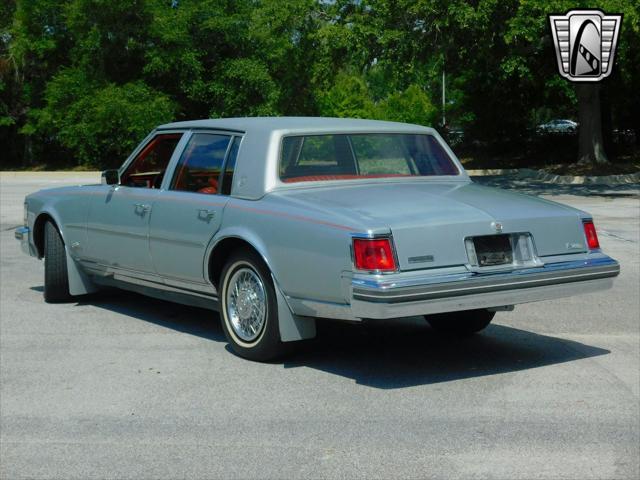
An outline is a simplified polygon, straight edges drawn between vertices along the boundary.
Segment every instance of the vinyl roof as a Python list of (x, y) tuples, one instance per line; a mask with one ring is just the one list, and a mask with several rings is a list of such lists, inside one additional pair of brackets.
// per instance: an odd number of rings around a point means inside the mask
[(350, 132), (404, 132), (429, 133), (433, 131), (431, 128), (405, 123), (372, 120), (341, 118), (319, 117), (245, 117), (243, 118), (207, 119), (171, 123), (159, 126), (159, 129), (209, 128), (247, 132), (257, 132), (266, 133), (274, 131), (280, 131), (284, 133), (337, 132), (341, 131)]

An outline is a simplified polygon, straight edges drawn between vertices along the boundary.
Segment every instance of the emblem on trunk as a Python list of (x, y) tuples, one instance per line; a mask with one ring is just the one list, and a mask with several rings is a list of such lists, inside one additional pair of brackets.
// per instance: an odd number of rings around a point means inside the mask
[(607, 15), (599, 10), (572, 10), (563, 15), (549, 15), (549, 21), (555, 46), (558, 69), (560, 75), (573, 82), (597, 82), (611, 74), (620, 26), (622, 19), (622, 14)]
[(499, 222), (495, 221), (491, 223), (492, 228), (494, 228), (496, 232), (497, 233), (501, 233), (503, 230), (503, 226), (501, 222)]
[(433, 262), (434, 260), (434, 256), (432, 255), (426, 255), (422, 256), (408, 257), (408, 262), (413, 264), (414, 263), (420, 263)]

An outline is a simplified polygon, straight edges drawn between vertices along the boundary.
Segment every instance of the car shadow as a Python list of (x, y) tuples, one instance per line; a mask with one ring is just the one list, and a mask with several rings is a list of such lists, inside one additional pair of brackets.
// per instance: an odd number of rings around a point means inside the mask
[(135, 293), (116, 289), (106, 288), (95, 293), (78, 297), (77, 306), (89, 305), (125, 315), (149, 322), (159, 326), (206, 339), (221, 342), (226, 342), (219, 320), (218, 313), (208, 310), (179, 304), (149, 297)]
[(519, 371), (583, 359), (608, 354), (609, 350), (561, 338), (536, 333), (500, 324), (500, 312), (493, 323), (479, 334), (461, 338), (441, 335), (429, 328), (423, 317), (417, 317), (380, 321), (370, 321), (364, 326), (341, 323), (332, 321), (318, 322), (319, 331), (314, 347), (305, 349), (284, 364), (288, 368), (304, 366), (351, 378), (357, 383), (380, 389), (395, 389)]
[[(318, 334), (316, 339), (299, 343), (291, 355), (272, 364), (281, 365), (286, 369), (306, 367), (349, 378), (360, 384), (379, 389), (396, 389), (520, 371), (609, 354), (609, 350), (562, 338), (540, 334), (500, 324), (501, 315), (514, 317), (517, 313), (505, 314), (497, 313), (496, 322), (479, 334), (464, 338), (442, 336), (433, 331), (421, 317), (368, 322), (359, 324), (327, 320), (317, 320)], [(119, 290), (107, 290), (81, 298), (77, 305), (90, 305), (126, 315), (177, 331), (218, 342), (226, 342), (217, 312), (181, 305)]]

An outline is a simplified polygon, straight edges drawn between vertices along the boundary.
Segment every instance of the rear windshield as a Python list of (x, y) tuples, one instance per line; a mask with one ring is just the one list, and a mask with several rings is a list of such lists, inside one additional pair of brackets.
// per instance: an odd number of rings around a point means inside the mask
[(373, 178), (451, 175), (458, 175), (459, 171), (453, 161), (434, 136), (427, 134), (338, 134), (330, 135), (288, 136), (283, 139), (279, 170), (281, 180), (288, 183), (295, 182)]

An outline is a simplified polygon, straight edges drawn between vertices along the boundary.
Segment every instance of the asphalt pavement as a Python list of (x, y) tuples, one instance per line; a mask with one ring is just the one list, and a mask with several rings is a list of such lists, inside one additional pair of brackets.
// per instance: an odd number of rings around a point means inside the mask
[(217, 315), (204, 309), (189, 308), (129, 293), (105, 292), (62, 305), (47, 305), (42, 300), (43, 263), (22, 254), (12, 232), (22, 221), (23, 195), (40, 188), (97, 179), (90, 174), (1, 174), (0, 179), (0, 479), (197, 478), (506, 478), (640, 479), (640, 205), (638, 184), (613, 189), (565, 185), (538, 185), (498, 178), (483, 178), (478, 181), (542, 196), (592, 212), (604, 250), (621, 262), (622, 271), (613, 289), (601, 293), (515, 307), (515, 311), (498, 313), (493, 324), (479, 336), (459, 340), (438, 337), (420, 317), (358, 325), (319, 321), (319, 336), (286, 360), (270, 364), (253, 363), (234, 356), (227, 347)]

